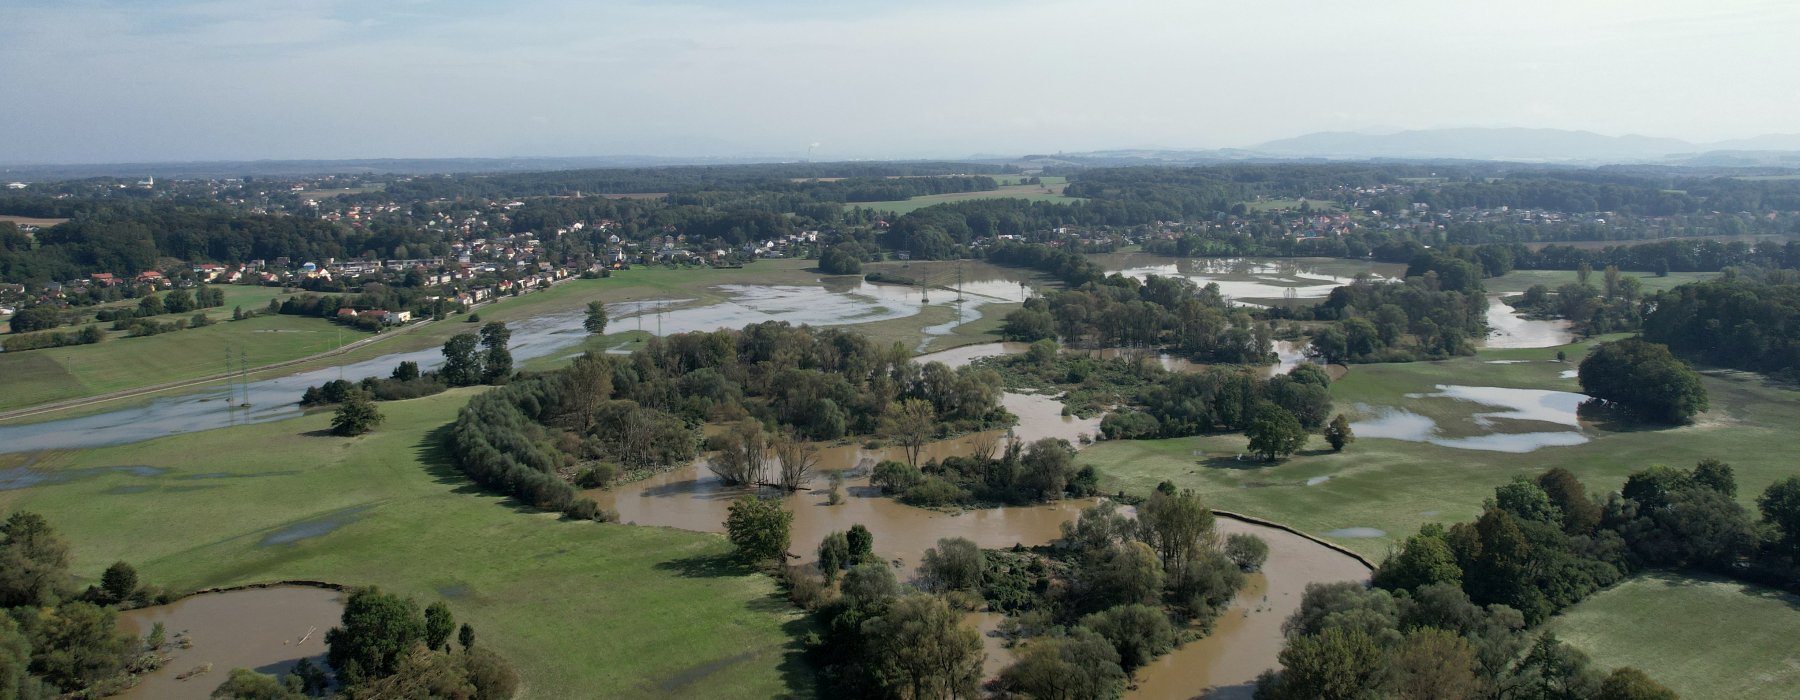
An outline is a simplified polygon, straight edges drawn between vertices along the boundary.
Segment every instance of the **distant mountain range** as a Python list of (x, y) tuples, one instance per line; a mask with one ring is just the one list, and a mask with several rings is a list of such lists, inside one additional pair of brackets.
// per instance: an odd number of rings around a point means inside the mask
[[(1707, 143), (1635, 135), (1608, 136), (1585, 131), (1521, 128), (1446, 128), (1440, 129), (1311, 133), (1240, 148), (1208, 149), (1137, 148), (1017, 156), (988, 153), (958, 158), (932, 159), (991, 164), (1014, 164), (1025, 168), (1152, 165), (1197, 165), (1237, 162), (1282, 162), (1300, 160), (1492, 161), (1569, 166), (1621, 164), (1698, 168), (1743, 168), (1800, 169), (1800, 132)], [(449, 158), (330, 160), (287, 160), (53, 165), (45, 164), (0, 165), (0, 182), (15, 180), (50, 180), (105, 176), (179, 178), (253, 176), (296, 176), (350, 173), (409, 175), (445, 173), (493, 173), (603, 168), (796, 162), (794, 157), (740, 154), (718, 157), (625, 155), (578, 157)]]
[(1771, 135), (1712, 143), (1695, 143), (1677, 139), (1633, 135), (1609, 136), (1584, 131), (1516, 128), (1448, 128), (1400, 131), (1391, 133), (1321, 132), (1262, 143), (1242, 150), (1262, 156), (1345, 159), (1389, 158), (1394, 159), (1457, 159), (1580, 163), (1669, 163), (1720, 152), (1800, 151), (1800, 134)]

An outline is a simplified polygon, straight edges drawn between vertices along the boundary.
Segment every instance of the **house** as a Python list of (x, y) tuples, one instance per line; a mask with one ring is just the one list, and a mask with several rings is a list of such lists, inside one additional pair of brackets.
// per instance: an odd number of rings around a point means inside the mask
[(358, 315), (358, 312), (352, 308), (348, 307), (340, 307), (336, 313), (336, 317), (341, 319), (354, 317)]
[(156, 271), (145, 271), (139, 273), (135, 280), (140, 284), (161, 285), (167, 281), (161, 273)]
[(90, 275), (90, 283), (106, 287), (113, 287), (123, 282), (119, 279), (111, 273), (94, 273)]
[(386, 325), (399, 325), (411, 321), (412, 315), (410, 311), (384, 311), (380, 317), (382, 322)]

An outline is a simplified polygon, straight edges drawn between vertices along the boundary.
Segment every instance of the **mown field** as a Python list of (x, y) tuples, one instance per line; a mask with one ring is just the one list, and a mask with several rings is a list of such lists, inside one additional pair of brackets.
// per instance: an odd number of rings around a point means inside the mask
[[(455, 390), (438, 396), (380, 405), (388, 420), (373, 434), (351, 439), (327, 436), (328, 414), (185, 435), (127, 446), (44, 455), (34, 468), (69, 480), (0, 493), (0, 511), (25, 509), (43, 513), (71, 543), (76, 574), (91, 583), (113, 560), (130, 560), (147, 582), (183, 590), (293, 579), (323, 580), (355, 585), (375, 584), (427, 601), (440, 598), (521, 670), (526, 697), (689, 697), (764, 698), (805, 692), (810, 679), (794, 645), (806, 622), (778, 593), (772, 579), (729, 562), (730, 546), (719, 536), (664, 529), (567, 521), (518, 509), (502, 498), (481, 493), (446, 464), (439, 446), (442, 430), (475, 390)], [(106, 467), (144, 465), (168, 470), (159, 476), (140, 476)], [(285, 544), (264, 544), (269, 538), (290, 539), (305, 529), (319, 534)]]
[(1654, 573), (1635, 578), (1593, 596), (1551, 620), (1547, 628), (1606, 667), (1629, 665), (1643, 669), (1688, 700), (1730, 700), (1740, 698), (1800, 698), (1800, 647), (1792, 643), (1794, 631), (1800, 628), (1800, 598), (1732, 581)]
[[(1534, 475), (1557, 465), (1572, 471), (1595, 493), (1618, 489), (1627, 473), (1656, 463), (1689, 466), (1706, 456), (1724, 459), (1736, 468), (1742, 502), (1753, 509), (1755, 496), (1771, 483), (1792, 473), (1791, 431), (1800, 421), (1800, 392), (1767, 385), (1755, 375), (1709, 372), (1704, 379), (1713, 407), (1692, 426), (1655, 428), (1607, 423), (1582, 427), (1591, 440), (1581, 445), (1540, 448), (1523, 454), (1465, 449), (1391, 439), (1363, 438), (1336, 455), (1317, 435), (1301, 454), (1272, 464), (1239, 457), (1247, 443), (1240, 434), (1162, 440), (1103, 442), (1083, 451), (1080, 460), (1098, 465), (1109, 482), (1104, 490), (1145, 491), (1164, 479), (1202, 492), (1213, 506), (1288, 523), (1377, 559), (1423, 523), (1473, 520), (1494, 488), (1517, 474)], [(1400, 407), (1433, 419), (1448, 438), (1484, 433), (1472, 414), (1502, 410), (1454, 399), (1409, 397), (1436, 392), (1439, 384), (1579, 391), (1577, 380), (1558, 377), (1585, 354), (1587, 344), (1566, 346), (1569, 364), (1553, 362), (1557, 348), (1483, 351), (1477, 356), (1438, 362), (1354, 366), (1332, 388), (1335, 410), (1359, 418), (1381, 407)], [(1567, 430), (1541, 423), (1500, 421), (1498, 431)], [(1346, 528), (1376, 528), (1386, 537), (1338, 537), (1328, 533)], [(1529, 360), (1518, 364), (1489, 364), (1489, 361)]]
[(1044, 178), (1044, 184), (1038, 185), (1007, 184), (991, 191), (963, 192), (919, 196), (906, 200), (851, 203), (846, 207), (857, 207), (903, 214), (925, 207), (951, 202), (981, 199), (1015, 198), (1035, 202), (1071, 203), (1086, 200), (1062, 194), (1065, 182), (1052, 182), (1055, 178)]
[[(1510, 294), (1521, 293), (1533, 285), (1543, 284), (1553, 291), (1561, 285), (1577, 283), (1578, 277), (1577, 272), (1572, 270), (1514, 270), (1501, 277), (1483, 280), (1484, 287), (1491, 293)], [(1683, 284), (1714, 278), (1718, 273), (1674, 272), (1665, 277), (1658, 277), (1652, 273), (1636, 272), (1621, 272), (1623, 276), (1637, 278), (1646, 292), (1664, 291)], [(1603, 272), (1596, 269), (1590, 278), (1589, 284), (1599, 289), (1603, 283)]]

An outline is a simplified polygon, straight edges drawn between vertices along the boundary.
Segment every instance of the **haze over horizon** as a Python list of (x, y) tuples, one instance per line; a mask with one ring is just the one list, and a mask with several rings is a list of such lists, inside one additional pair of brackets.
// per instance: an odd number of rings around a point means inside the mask
[(1478, 126), (1553, 128), (1709, 142), (1800, 130), (1800, 67), (1790, 39), (1800, 28), (1800, 6), (1778, 2), (1436, 2), (1401, 0), (1377, 6), (1300, 2), (999, 2), (985, 3), (672, 0), (658, 3), (525, 0), (497, 8), (465, 0), (410, 0), (377, 6), (340, 0), (174, 0), (163, 2), (13, 0), (0, 8), (0, 81), (16, 99), (0, 116), (0, 164), (231, 160), (639, 155), (841, 159), (934, 157), (1133, 148), (1237, 148), (1311, 132)]

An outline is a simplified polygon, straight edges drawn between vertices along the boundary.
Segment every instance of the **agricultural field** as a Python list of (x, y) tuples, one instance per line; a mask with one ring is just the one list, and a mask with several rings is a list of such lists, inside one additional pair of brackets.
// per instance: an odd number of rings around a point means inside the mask
[(966, 200), (1011, 198), (1022, 199), (1033, 202), (1072, 203), (1086, 200), (1062, 194), (1067, 182), (1051, 183), (1054, 178), (1046, 178), (1043, 185), (1004, 185), (993, 191), (962, 192), (919, 196), (906, 200), (875, 202), (861, 202), (845, 205), (849, 207), (858, 207), (902, 214), (933, 205)]
[(1800, 598), (1734, 581), (1669, 574), (1642, 575), (1593, 596), (1551, 620), (1547, 628), (1564, 641), (1589, 654), (1602, 667), (1628, 665), (1647, 670), (1686, 700), (1725, 700), (1739, 698), (1800, 697), (1800, 647), (1777, 640), (1791, 639), (1795, 629), (1800, 629)]
[[(1617, 489), (1629, 472), (1657, 463), (1690, 467), (1701, 458), (1716, 457), (1732, 464), (1738, 476), (1739, 498), (1747, 508), (1768, 484), (1791, 474), (1791, 427), (1800, 423), (1800, 394), (1742, 372), (1709, 372), (1703, 377), (1713, 407), (1689, 427), (1653, 428), (1583, 418), (1579, 430), (1552, 422), (1506, 419), (1508, 409), (1445, 396), (1445, 387), (1462, 386), (1579, 392), (1577, 380), (1562, 377), (1588, 351), (1586, 343), (1559, 348), (1486, 350), (1475, 356), (1438, 362), (1353, 366), (1332, 388), (1335, 410), (1359, 422), (1394, 416), (1389, 409), (1401, 408), (1437, 429), (1429, 442), (1363, 436), (1336, 455), (1317, 435), (1304, 451), (1285, 461), (1268, 464), (1243, 455), (1247, 441), (1239, 434), (1157, 440), (1102, 442), (1083, 451), (1079, 461), (1096, 465), (1108, 480), (1102, 490), (1143, 492), (1163, 480), (1201, 491), (1212, 506), (1284, 522), (1377, 559), (1424, 523), (1473, 520), (1494, 488), (1516, 475), (1534, 475), (1557, 465), (1572, 471), (1597, 493)], [(1543, 440), (1551, 443), (1523, 453), (1452, 446), (1465, 439), (1477, 443)], [(1554, 362), (1558, 349), (1567, 352), (1569, 363)], [(1577, 433), (1586, 442), (1558, 445)], [(1510, 410), (1535, 410), (1531, 404)]]
[(230, 348), (234, 368), (240, 354), (251, 367), (282, 362), (320, 353), (369, 337), (369, 333), (346, 328), (319, 318), (273, 315), (136, 338), (125, 337), (123, 332), (109, 332), (107, 340), (100, 343), (0, 354), (0, 381), (8, 390), (0, 394), (0, 411), (43, 403), (226, 373), (226, 350)]
[(3, 468), (24, 462), (46, 482), (0, 492), (0, 510), (39, 511), (71, 542), (75, 573), (89, 584), (114, 560), (129, 560), (146, 581), (179, 590), (303, 579), (358, 585), (375, 584), (422, 601), (442, 599), (521, 671), (524, 698), (685, 696), (704, 686), (709, 696), (753, 698), (806, 694), (810, 676), (795, 645), (808, 623), (778, 592), (772, 578), (733, 563), (723, 537), (668, 529), (566, 521), (479, 491), (446, 463), (440, 447), (443, 430), (476, 389), (464, 389), (415, 400), (380, 404), (387, 421), (375, 432), (355, 439), (327, 436), (329, 414), (202, 432), (119, 447), (37, 455), (7, 455)]
[(1298, 211), (1303, 204), (1310, 205), (1310, 209), (1314, 211), (1337, 210), (1341, 208), (1338, 203), (1324, 200), (1315, 201), (1302, 199), (1265, 199), (1261, 200), (1242, 202), (1249, 211), (1255, 212), (1278, 211)]
[[(1513, 270), (1500, 277), (1482, 280), (1484, 286), (1490, 293), (1509, 294), (1521, 293), (1532, 286), (1541, 284), (1553, 290), (1562, 285), (1577, 283), (1577, 272), (1572, 270)], [(1718, 273), (1684, 272), (1672, 272), (1665, 277), (1658, 277), (1652, 273), (1623, 271), (1620, 276), (1637, 278), (1646, 292), (1664, 291), (1686, 283), (1701, 281), (1717, 277)], [(1595, 270), (1590, 278), (1589, 284), (1598, 288), (1603, 284), (1603, 271)]]
[(5, 215), (0, 215), (0, 222), (11, 222), (21, 226), (35, 226), (43, 228), (52, 227), (67, 221), (69, 219), (63, 218), (45, 218), (25, 216)]

